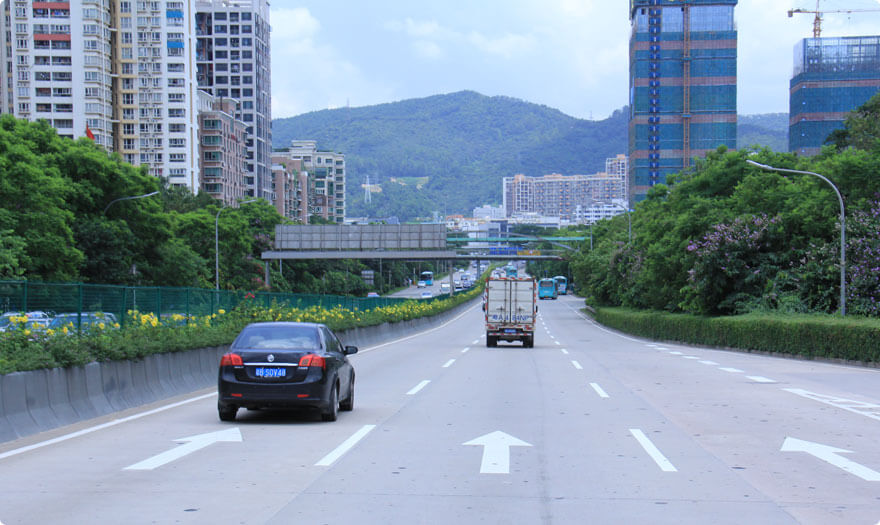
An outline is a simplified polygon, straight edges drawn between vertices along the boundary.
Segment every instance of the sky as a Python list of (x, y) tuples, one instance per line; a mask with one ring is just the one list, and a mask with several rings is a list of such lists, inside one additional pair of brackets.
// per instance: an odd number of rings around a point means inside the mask
[[(270, 13), (272, 68), (272, 117), (281, 118), (329, 108), (366, 106), (471, 89), (487, 96), (508, 96), (551, 107), (578, 118), (601, 120), (628, 103), (628, 43), (630, 30), (628, 0), (288, 0), (273, 0)], [(787, 11), (794, 8), (816, 9), (816, 0), (740, 0), (734, 12), (738, 31), (738, 114), (788, 112), (788, 92), (795, 43), (812, 35), (813, 14), (796, 14), (789, 19)], [(874, 9), (878, 12), (826, 14), (822, 26), (822, 36), (880, 35), (880, 0), (820, 0), (821, 10)]]

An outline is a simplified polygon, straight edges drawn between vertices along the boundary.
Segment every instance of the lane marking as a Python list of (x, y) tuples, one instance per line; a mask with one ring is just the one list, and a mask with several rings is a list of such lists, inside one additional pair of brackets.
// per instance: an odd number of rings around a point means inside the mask
[(414, 395), (416, 394), (431, 382), (430, 380), (423, 380), (418, 384), (406, 393), (406, 395)]
[(381, 348), (418, 337), (444, 328), (450, 324), (457, 321), (478, 307), (476, 303), (470, 308), (469, 308), (454, 318), (436, 327), (414, 334), (398, 339), (387, 342), (363, 349), (359, 350), (358, 354), (361, 354), (376, 350)]
[(646, 344), (647, 347), (656, 348), (659, 346), (655, 344)]
[(569, 353), (566, 349), (562, 348), (564, 349), (561, 349), (561, 352), (566, 355), (570, 354)]
[(720, 370), (731, 373), (742, 373), (745, 371), (736, 368), (722, 367), (721, 366)]
[(880, 421), (880, 405), (872, 403), (857, 401), (839, 397), (820, 394), (800, 389), (786, 388), (781, 389), (796, 395), (851, 412)]
[(560, 345), (562, 344), (558, 341), (554, 341), (554, 342), (556, 345)]
[(476, 345), (478, 342), (479, 344), (480, 339), (476, 339), (478, 340), (474, 340), (471, 344)]
[(745, 376), (749, 379), (755, 382), (760, 383), (776, 383), (776, 381), (762, 376)]
[(582, 370), (583, 368), (578, 361), (574, 360), (571, 361), (574, 367), (579, 370)]
[(144, 412), (91, 427), (55, 438), (16, 449), (0, 454), (0, 460), (26, 452), (65, 441), (124, 423), (136, 420), (151, 415), (175, 408), (190, 403), (204, 399), (217, 396), (216, 391), (208, 394), (201, 395)]
[(661, 346), (657, 346), (656, 349), (662, 351), (669, 351), (669, 348)]
[(669, 351), (669, 354), (672, 355), (679, 355), (677, 356), (683, 355), (683, 353), (679, 351)]
[(172, 440), (173, 442), (181, 443), (181, 445), (129, 466), (122, 470), (153, 470), (167, 464), (182, 458), (218, 442), (243, 442), (239, 427), (213, 432)]
[(590, 383), (590, 385), (599, 396), (601, 398), (607, 398), (611, 397), (601, 388), (601, 386), (596, 383), (592, 382), (594, 383)]
[(644, 339), (638, 339), (629, 337), (608, 329), (597, 323), (591, 319), (580, 312), (580, 311), (566, 303), (565, 306), (568, 308), (574, 313), (595, 327), (600, 330), (619, 337), (630, 341), (640, 343), (644, 343)]
[(467, 353), (470, 349), (470, 347), (468, 347), (464, 348), (461, 352), (462, 354)]
[(707, 360), (701, 360), (700, 363), (711, 366), (716, 366), (720, 364), (718, 363), (713, 361)]
[(455, 359), (451, 359), (445, 363), (442, 367), (445, 368), (447, 368), (451, 366), (455, 361)]
[(315, 466), (329, 466), (331, 465), (352, 448), (371, 431), (377, 426), (375, 425), (364, 425), (363, 427), (341, 444), (339, 446), (316, 463)]
[(640, 429), (629, 429), (631, 434), (636, 438), (639, 443), (660, 468), (663, 472), (677, 472), (677, 470), (672, 464), (659, 450)]
[(700, 359), (699, 357), (695, 356), (691, 356), (683, 355), (682, 357), (685, 359), (693, 360), (697, 360)]
[(787, 452), (804, 452), (858, 477), (866, 481), (880, 481), (880, 472), (876, 471), (849, 459), (841, 456), (838, 454), (848, 454), (853, 453), (853, 451), (790, 437), (786, 437), (780, 451)]

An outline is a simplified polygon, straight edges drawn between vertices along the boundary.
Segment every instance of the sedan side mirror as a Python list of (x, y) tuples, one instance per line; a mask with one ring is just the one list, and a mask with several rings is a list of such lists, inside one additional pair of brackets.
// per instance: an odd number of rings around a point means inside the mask
[(344, 349), (344, 353), (345, 355), (349, 355), (354, 354), (358, 352), (358, 347), (354, 346), (345, 346)]

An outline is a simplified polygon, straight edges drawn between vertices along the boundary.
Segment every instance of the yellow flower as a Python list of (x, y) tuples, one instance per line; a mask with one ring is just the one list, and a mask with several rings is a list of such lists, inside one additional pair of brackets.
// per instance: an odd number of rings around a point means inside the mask
[(219, 315), (220, 313), (221, 315), (226, 313), (227, 312), (223, 309), (219, 309), (218, 311)]
[(55, 333), (56, 332), (52, 329), (47, 329), (47, 332), (46, 332), (48, 336), (53, 336)]
[(69, 332), (68, 326), (66, 325), (64, 326), (63, 326), (62, 330), (64, 334), (68, 334)]
[(98, 326), (101, 330), (105, 329), (105, 324), (102, 322), (98, 324)]
[(114, 328), (120, 328), (120, 324), (119, 323), (115, 323), (113, 324)]
[(23, 333), (25, 336), (29, 336), (31, 333), (32, 332), (28, 329), (25, 329), (23, 332)]

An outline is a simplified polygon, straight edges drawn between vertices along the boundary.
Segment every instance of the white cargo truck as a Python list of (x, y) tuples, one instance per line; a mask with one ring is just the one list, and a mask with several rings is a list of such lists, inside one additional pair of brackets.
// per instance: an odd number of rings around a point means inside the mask
[(536, 281), (530, 277), (501, 277), (488, 279), (484, 299), (484, 306), (486, 326), (486, 347), (496, 347), (499, 340), (508, 341), (521, 341), (526, 348), (532, 348), (534, 344), (534, 336), (537, 308), (537, 288)]

